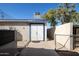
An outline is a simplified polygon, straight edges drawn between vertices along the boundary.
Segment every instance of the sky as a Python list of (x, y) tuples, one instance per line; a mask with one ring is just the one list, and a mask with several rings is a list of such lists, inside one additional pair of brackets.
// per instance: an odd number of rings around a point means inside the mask
[(7, 4), (9, 3), (5, 4), (6, 3), (2, 4), (4, 3), (1, 4), (0, 2), (0, 9), (5, 12), (5, 13), (9, 15), (13, 18), (20, 19), (28, 19), (33, 18), (34, 13), (36, 12), (40, 12), (42, 14), (46, 13), (48, 10), (48, 9), (53, 8), (53, 9), (57, 7), (59, 5), (57, 4), (43, 3), (44, 4), (40, 3), (15, 3), (17, 4), (13, 3)]
[[(57, 8), (59, 4), (55, 3), (0, 3), (0, 10), (1, 10), (6, 14), (8, 15), (8, 19), (10, 16), (10, 18), (17, 19), (33, 19), (34, 17), (33, 16), (35, 12), (40, 12), (41, 15), (45, 14), (49, 9), (53, 9)], [(79, 4), (76, 4), (76, 11), (79, 12)], [(58, 26), (60, 24), (59, 22)], [(6, 15), (5, 16), (6, 18)], [(49, 25), (50, 27), (50, 24)]]
[[(0, 9), (4, 12), (10, 16), (15, 19), (28, 19), (33, 18), (34, 13), (36, 12), (40, 12), (42, 15), (48, 11), (48, 10), (52, 8), (53, 9), (57, 8), (58, 4), (56, 3), (0, 3)], [(79, 5), (77, 3), (76, 6), (76, 10), (79, 11)]]
[[(33, 18), (34, 13), (36, 12), (40, 12), (41, 14), (42, 15), (48, 11), (48, 10), (52, 8), (53, 9), (57, 8), (58, 4), (56, 3), (0, 3), (0, 9), (11, 17), (15, 19), (29, 19)], [(76, 6), (76, 10), (79, 11), (79, 5), (77, 3)]]

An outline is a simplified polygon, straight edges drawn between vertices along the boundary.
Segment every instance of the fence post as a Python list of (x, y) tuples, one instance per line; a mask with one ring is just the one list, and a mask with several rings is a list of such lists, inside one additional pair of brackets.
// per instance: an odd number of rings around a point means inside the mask
[(55, 51), (56, 49), (56, 34), (54, 34), (55, 46)]

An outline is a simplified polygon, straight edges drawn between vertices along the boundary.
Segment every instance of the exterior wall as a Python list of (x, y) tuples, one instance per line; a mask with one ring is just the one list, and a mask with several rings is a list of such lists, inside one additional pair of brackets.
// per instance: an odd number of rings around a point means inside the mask
[[(73, 35), (73, 23), (67, 23), (56, 27), (55, 33), (56, 37), (56, 42), (57, 42), (64, 46), (69, 50), (72, 50), (73, 48), (73, 38), (70, 36)], [(57, 36), (57, 34), (58, 34), (58, 35)], [(61, 48), (61, 47), (60, 46), (60, 48)]]
[(17, 43), (17, 47), (24, 47), (24, 45), (25, 45), (28, 40), (29, 42), (29, 24), (25, 23), (0, 23), (0, 30), (4, 30), (2, 29), (7, 30), (16, 30), (16, 37)]
[(45, 41), (47, 41), (47, 23), (45, 26)]
[(17, 31), (16, 36), (17, 34), (17, 40), (19, 40), (24, 39), (21, 41), (25, 41), (29, 40), (29, 25), (27, 26), (15, 26), (15, 27)]
[[(0, 22), (0, 30), (16, 30), (15, 37), (16, 35), (17, 45), (18, 48), (24, 47), (27, 43), (28, 42), (30, 41), (30, 33), (31, 35), (30, 31), (30, 27), (29, 23), (22, 23), (16, 22), (18, 23), (14, 22)], [(47, 41), (47, 25), (46, 23), (44, 27), (45, 29), (45, 41)]]

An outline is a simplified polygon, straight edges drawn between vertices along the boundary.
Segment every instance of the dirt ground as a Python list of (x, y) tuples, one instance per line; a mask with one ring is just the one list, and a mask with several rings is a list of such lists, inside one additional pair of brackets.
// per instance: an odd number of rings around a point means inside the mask
[(39, 41), (37, 42), (30, 42), (28, 46), (26, 46), (26, 48), (22, 50), (20, 55), (24, 56), (28, 55), (26, 56), (58, 56), (58, 55), (54, 49), (54, 44), (53, 46), (51, 45), (55, 42), (51, 41), (42, 42), (44, 41)]
[[(49, 40), (51, 41), (43, 41), (31, 42), (23, 48), (16, 48), (16, 44), (13, 43), (15, 42), (12, 42), (6, 45), (0, 47), (0, 57), (1, 55), (4, 56), (16, 56), (14, 55), (21, 56), (79, 56), (79, 52), (78, 54), (79, 50), (79, 49), (75, 49), (74, 51), (70, 51), (66, 50), (66, 49), (64, 46), (62, 49), (56, 50), (55, 49), (55, 45), (54, 40)], [(56, 46), (57, 49), (61, 47), (62, 47), (62, 46), (57, 43), (57, 48)], [(62, 50), (63, 48), (65, 50)], [(12, 48), (12, 46), (13, 46), (13, 47)]]

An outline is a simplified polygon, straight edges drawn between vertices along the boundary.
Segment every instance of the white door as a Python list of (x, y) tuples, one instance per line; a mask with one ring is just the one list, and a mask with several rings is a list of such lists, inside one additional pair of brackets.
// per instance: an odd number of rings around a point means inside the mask
[(43, 40), (43, 25), (38, 25), (38, 40)]
[(31, 40), (34, 41), (38, 41), (43, 40), (43, 25), (41, 24), (32, 24), (31, 27)]

